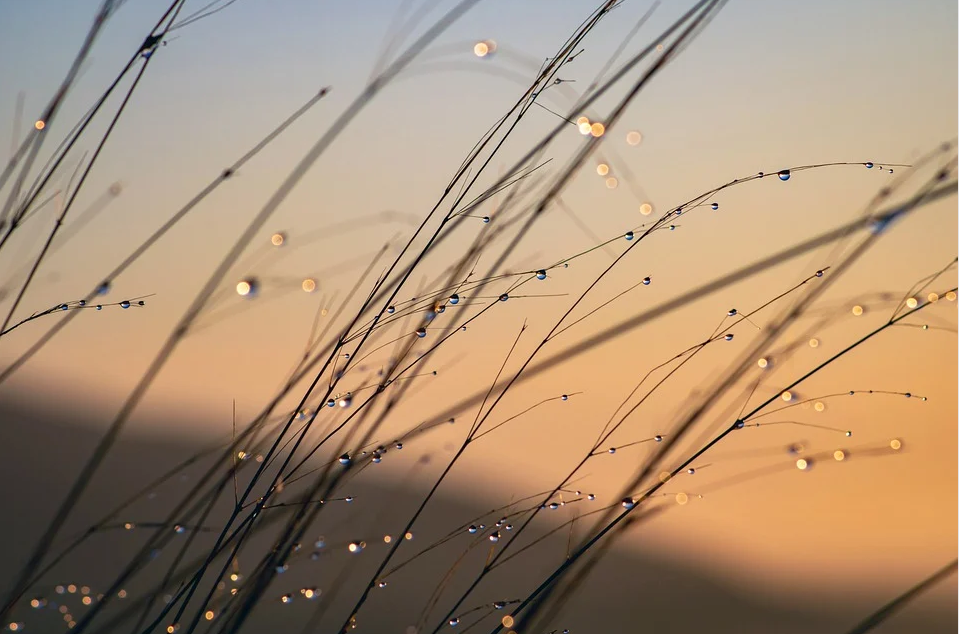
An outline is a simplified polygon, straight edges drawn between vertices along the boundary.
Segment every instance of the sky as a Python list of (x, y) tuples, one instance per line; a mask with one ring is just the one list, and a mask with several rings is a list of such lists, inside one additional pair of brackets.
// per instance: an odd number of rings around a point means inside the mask
[[(858, 217), (880, 189), (907, 177), (909, 168), (881, 172), (880, 165), (913, 163), (957, 135), (957, 5), (946, 1), (774, 3), (734, 0), (640, 94), (508, 261), (513, 270), (537, 269), (650, 221), (638, 211), (647, 202), (657, 214), (730, 180), (793, 166), (835, 162), (856, 163), (795, 173), (787, 183), (769, 176), (716, 194), (719, 209), (698, 208), (630, 253), (572, 315), (573, 321), (648, 275), (652, 279), (576, 325), (548, 346), (550, 353), (740, 266)], [(85, 425), (105, 429), (188, 305), (234, 240), (299, 160), (363, 89), (382, 57), (400, 2), (236, 2), (219, 13), (173, 32), (158, 50), (77, 201), (74, 223), (118, 182), (121, 191), (46, 259), (17, 316), (83, 295), (169, 216), (323, 86), (332, 90), (116, 281), (108, 300), (149, 295), (143, 309), (86, 311), (0, 388), (0, 397), (64, 417), (82, 407)], [(595, 2), (486, 0), (470, 11), (355, 117), (256, 236), (132, 416), (126, 433), (190, 443), (229, 437), (234, 400), (239, 417), (249, 419), (270, 399), (302, 351), (320, 308), (324, 325), (381, 247), (393, 256), (441, 194), (472, 145), (520, 95), (541, 64), (593, 9)], [(894, 594), (956, 555), (956, 303), (941, 301), (910, 326), (891, 329), (797, 388), (797, 400), (856, 390), (908, 392), (929, 400), (880, 395), (826, 398), (823, 412), (797, 407), (796, 420), (856, 431), (852, 438), (794, 425), (754, 429), (722, 446), (683, 487), (703, 497), (628, 535), (624, 543), (718, 571), (740, 587), (778, 595), (797, 587), (838, 602), (850, 586)], [(761, 272), (534, 377), (504, 399), (496, 421), (561, 393), (576, 395), (538, 408), (467, 453), (450, 477), (450, 490), (493, 502), (548, 486), (564, 475), (644, 372), (708, 336), (731, 308), (752, 309), (839, 259), (841, 251), (825, 248)], [(955, 197), (930, 205), (890, 229), (815, 305), (830, 324), (808, 318), (791, 328), (777, 350), (782, 357), (749, 401), (752, 405), (886, 320), (911, 286), (956, 258)], [(571, 303), (629, 243), (619, 239), (532, 283), (433, 357), (386, 427), (395, 433), (488, 387), (525, 322), (528, 328), (506, 366), (515, 371)], [(98, 3), (2, 0), (0, 31), (0, 156), (6, 154), (53, 93), (86, 33)], [(690, 402), (731, 364), (783, 305), (736, 327), (734, 341), (708, 347), (649, 400), (615, 444), (669, 432)], [(43, 147), (48, 153), (113, 78), (163, 10), (153, 2), (127, 0), (105, 28)], [(542, 102), (564, 117), (599, 71), (651, 4), (629, 0), (604, 18)], [(406, 299), (433, 285), (479, 233), (495, 226), (499, 195), (430, 256), (402, 294)], [(8, 291), (53, 224), (52, 205), (0, 252), (1, 288)], [(486, 187), (561, 119), (534, 107), (479, 183)], [(647, 449), (641, 446), (591, 462), (584, 481), (612, 500)], [(687, 451), (741, 408), (751, 386), (745, 380), (715, 400), (711, 414), (679, 449)], [(627, 44), (620, 63), (649, 43), (691, 4), (665, 1)], [(784, 448), (793, 442), (827, 453), (844, 446), (853, 459), (798, 473)], [(0, 340), (0, 363), (9, 364), (60, 316), (35, 320)], [(543, 174), (556, 175), (585, 139), (571, 126), (550, 145)], [(423, 440), (422, 451), (450, 458), (463, 427), (452, 426)], [(384, 347), (346, 382), (355, 390), (370, 382), (391, 353)], [(886, 445), (901, 437), (906, 451), (856, 460), (856, 449)], [(590, 109), (590, 119), (603, 121), (625, 89), (619, 86)], [(253, 302), (236, 296), (233, 285), (253, 274), (263, 289)], [(388, 57), (453, 5), (441, 0)], [(471, 53), (474, 42), (495, 39), (497, 53), (481, 60)], [(57, 186), (63, 187), (90, 142), (68, 160)], [(955, 286), (954, 267), (932, 286)], [(268, 243), (277, 230), (288, 238), (281, 250)], [(299, 290), (304, 277), (317, 280), (316, 293)], [(23, 121), (15, 123), (17, 94), (24, 98)], [(474, 301), (497, 301), (498, 285)], [(746, 477), (776, 463), (782, 472)], [(626, 143), (628, 131), (641, 131), (641, 144)], [(606, 164), (618, 187), (596, 174)], [(378, 261), (363, 290), (386, 265)], [(942, 596), (955, 596), (953, 578)]]

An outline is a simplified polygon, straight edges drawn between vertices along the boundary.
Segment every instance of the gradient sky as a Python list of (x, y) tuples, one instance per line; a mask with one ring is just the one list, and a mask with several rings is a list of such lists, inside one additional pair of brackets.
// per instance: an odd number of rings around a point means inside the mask
[[(83, 315), (2, 389), (6, 399), (35, 391), (63, 412), (79, 403), (109, 420), (220, 257), (288, 171), (362, 88), (376, 63), (398, 2), (239, 2), (179, 32), (157, 54), (78, 203), (78, 213), (118, 181), (124, 190), (94, 221), (46, 262), (20, 313), (82, 296), (163, 220), (322, 86), (333, 92), (115, 283), (111, 299), (155, 293), (144, 310)], [(644, 90), (562, 198), (593, 233), (607, 239), (639, 224), (642, 201), (662, 210), (733, 178), (792, 165), (837, 161), (910, 163), (957, 134), (957, 8), (953, 2), (825, 1), (781, 3), (735, 0)], [(281, 260), (247, 258), (253, 269), (235, 268), (199, 330), (177, 352), (134, 418), (130, 433), (204, 437), (227, 435), (233, 398), (241, 415), (252, 416), (277, 387), (303, 346), (319, 301), (349, 289), (373, 253), (396, 234), (409, 235), (411, 222), (376, 215), (388, 209), (421, 219), (475, 141), (525, 89), (519, 82), (486, 71), (492, 66), (528, 78), (592, 10), (596, 2), (486, 0), (440, 38), (433, 61), (422, 61), (362, 112), (273, 217), (248, 253), (261, 252), (273, 230), (287, 231), (291, 244)], [(802, 412), (803, 420), (857, 431), (853, 440), (871, 446), (902, 436), (908, 452), (797, 473), (782, 448), (797, 440), (830, 451), (841, 438), (786, 426), (732, 441), (686, 487), (706, 496), (637, 532), (635, 544), (665, 549), (678, 558), (706, 561), (760, 593), (763, 580), (833, 593), (854, 583), (896, 592), (956, 555), (956, 305), (944, 302), (930, 310), (929, 322), (949, 330), (894, 329), (798, 390), (802, 397), (864, 389), (908, 391), (930, 397), (928, 403), (880, 396), (830, 401), (825, 413)], [(642, 373), (709, 334), (729, 307), (752, 308), (836, 259), (827, 248), (765, 272), (532, 380), (503, 403), (504, 418), (547, 396), (583, 391), (583, 396), (532, 414), (500, 441), (478, 448), (454, 473), (450, 488), (506, 497), (550, 485), (579, 454)], [(786, 184), (770, 178), (720, 195), (721, 211), (688, 218), (635, 252), (597, 290), (594, 307), (647, 274), (655, 280), (569, 332), (569, 343), (713, 277), (855, 217), (892, 177), (857, 165), (797, 174)], [(821, 348), (802, 347), (756, 394), (761, 398), (889, 317), (892, 305), (869, 305), (863, 318), (849, 316), (848, 305), (869, 294), (891, 292), (898, 299), (915, 281), (946, 265), (956, 254), (955, 199), (948, 199), (899, 224), (821, 302), (823, 309), (847, 315), (821, 333)], [(390, 429), (400, 430), (489, 384), (524, 319), (531, 323), (518, 355), (526, 355), (568, 304), (611, 260), (601, 249), (534, 290), (568, 296), (512, 302), (425, 368), (437, 370), (400, 409)], [(17, 92), (25, 93), (24, 129), (53, 92), (84, 36), (98, 3), (1, 0), (0, 13), (0, 148), (10, 148)], [(104, 33), (51, 133), (63, 134), (107, 85), (160, 13), (156, 3), (128, 0)], [(687, 397), (735, 359), (738, 350), (709, 350), (655, 399), (621, 442), (668, 430)], [(631, 0), (609, 15), (586, 42), (585, 51), (563, 74), (572, 92), (588, 84), (649, 4)], [(595, 243), (555, 206), (509, 261), (518, 268), (556, 260)], [(534, 108), (516, 140), (493, 165), (485, 184), (559, 121)], [(53, 220), (49, 211), (0, 256), (0, 271), (14, 271)], [(588, 482), (610, 497), (635, 466), (638, 450), (626, 462), (590, 468)], [(635, 53), (691, 4), (666, 2), (626, 50)], [(482, 228), (478, 219), (429, 260), (432, 281)], [(246, 306), (230, 289), (249, 272), (270, 280), (255, 305)], [(10, 360), (48, 326), (39, 322), (0, 346), (0, 359)], [(708, 494), (727, 478), (778, 462), (788, 469)], [(555, 174), (582, 138), (571, 128), (551, 149)], [(481, 61), (469, 53), (474, 40), (496, 39), (499, 54)], [(623, 181), (611, 191), (593, 169), (604, 160)], [(549, 106), (568, 114), (571, 93), (555, 90)], [(431, 439), (428, 450), (441, 452), (459, 437), (454, 432)], [(321, 289), (312, 296), (297, 290), (303, 276), (317, 277)], [(743, 346), (755, 332), (742, 325), (732, 345)], [(626, 130), (644, 134), (638, 148), (625, 144)], [(600, 119), (615, 102), (604, 98), (595, 110)], [(715, 408), (743, 402), (737, 390)], [(297, 249), (297, 238), (315, 233), (320, 238)], [(936, 287), (955, 285), (955, 269)], [(349, 231), (327, 229), (355, 218)], [(748, 575), (729, 570), (745, 559)], [(808, 338), (801, 324), (789, 336)]]

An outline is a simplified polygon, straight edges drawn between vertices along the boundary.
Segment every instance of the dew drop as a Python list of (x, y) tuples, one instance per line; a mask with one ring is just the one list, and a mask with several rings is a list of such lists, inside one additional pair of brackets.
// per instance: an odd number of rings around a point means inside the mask
[(714, 202), (714, 203), (711, 204), (711, 209), (714, 210), (714, 211), (719, 209), (719, 204)]
[(455, 305), (459, 303), (460, 299), (460, 298), (458, 294), (454, 294), (450, 296), (449, 301), (451, 304)]
[(120, 302), (120, 307), (123, 309), (128, 309), (131, 305), (129, 301), (125, 300)]
[(489, 216), (485, 216), (481, 219), (484, 224), (488, 224), (490, 222), (490, 218)]
[(499, 531), (495, 531), (489, 535), (489, 541), (494, 543), (498, 542), (501, 536), (500, 532)]
[(874, 167), (874, 163), (870, 162), (867, 162), (864, 164), (867, 169), (870, 169)]
[(340, 456), (338, 460), (341, 465), (346, 465), (350, 464), (351, 460), (351, 458), (348, 454), (344, 454)]
[(627, 509), (631, 509), (635, 506), (635, 502), (633, 498), (627, 497), (629, 498), (624, 498), (621, 503), (623, 507)]
[(624, 236), (627, 241), (629, 241), (633, 240), (634, 236), (634, 235), (633, 231), (627, 231)]
[(782, 181), (788, 181), (791, 175), (789, 170), (782, 170), (778, 172), (779, 179)]
[(649, 285), (651, 282), (651, 278), (647, 276), (643, 278), (642, 283), (644, 285)]
[(547, 276), (546, 271), (541, 269), (536, 272), (536, 278), (540, 280), (544, 280)]
[(735, 336), (731, 333), (729, 333), (724, 336), (725, 341), (732, 341), (734, 337)]
[(499, 296), (499, 301), (505, 302), (506, 301), (509, 299), (509, 295), (506, 293), (504, 293)]
[(420, 338), (424, 338), (426, 335), (426, 329), (422, 327), (421, 327), (416, 330), (416, 336)]

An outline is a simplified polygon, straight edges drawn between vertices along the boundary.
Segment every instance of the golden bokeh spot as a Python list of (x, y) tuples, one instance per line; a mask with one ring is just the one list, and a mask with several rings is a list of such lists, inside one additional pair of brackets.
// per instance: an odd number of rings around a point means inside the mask
[(511, 615), (505, 615), (501, 620), (503, 626), (508, 628), (512, 627), (515, 621)]
[(930, 303), (933, 303), (938, 301), (939, 300), (939, 296), (937, 293), (933, 292), (928, 294), (927, 298)]
[(205, 619), (209, 621), (214, 619), (215, 613), (211, 610), (209, 610), (205, 612)]
[(818, 339), (814, 338), (813, 338), (808, 341), (810, 348), (816, 348), (819, 346), (820, 342)]
[(591, 126), (588, 120), (584, 121), (585, 122), (578, 123), (578, 128), (581, 134), (585, 136), (591, 134)]
[(42, 130), (44, 129), (46, 124), (43, 120), (37, 120), (34, 125), (35, 129), (38, 130)]
[[(77, 586), (73, 584), (69, 584), (67, 587), (67, 591), (72, 594), (77, 592)], [(134, 526), (130, 523), (125, 524), (125, 526), (128, 530)]]
[(640, 144), (642, 140), (642, 134), (638, 131), (633, 130), (627, 133), (626, 138), (627, 143), (632, 146), (635, 146)]
[(890, 446), (893, 450), (897, 450), (901, 449), (902, 445), (901, 441), (898, 439), (894, 439), (890, 441)]
[(681, 492), (676, 494), (675, 498), (677, 505), (685, 505), (688, 501), (688, 496), (685, 492)]
[(411, 540), (413, 539), (413, 535), (411, 532), (407, 532), (404, 536), (406, 540)]
[(82, 603), (85, 605), (90, 605), (92, 602), (92, 598), (88, 596), (86, 596), (82, 598)]
[(945, 298), (949, 301), (951, 302), (956, 300), (957, 296), (956, 292), (952, 291), (950, 291), (946, 293)]
[(805, 459), (801, 458), (796, 461), (796, 465), (799, 470), (806, 470), (809, 466), (809, 462)]
[(587, 124), (587, 126), (590, 122), (587, 116), (580, 116), (576, 121), (576, 125), (578, 126), (582, 126), (583, 124)]
[(652, 205), (647, 202), (641, 204), (639, 210), (642, 215), (649, 215), (652, 213), (653, 209)]
[(601, 176), (606, 176), (609, 172), (609, 166), (604, 163), (600, 163), (596, 168), (597, 174)]
[(759, 360), (758, 358), (757, 364), (759, 368), (764, 368), (768, 367), (768, 359), (764, 358), (760, 358)]
[(271, 235), (271, 242), (273, 245), (278, 247), (284, 245), (286, 238), (285, 234), (279, 232)]
[(392, 542), (392, 537), (389, 535), (385, 535), (383, 538), (384, 543), (386, 543), (388, 544)]
[(863, 307), (859, 305), (857, 305), (853, 307), (851, 313), (855, 316), (861, 316), (863, 313)]
[(788, 391), (784, 391), (781, 395), (782, 400), (786, 402), (790, 402), (793, 398), (793, 397), (792, 393)]
[(236, 284), (236, 291), (238, 295), (243, 296), (247, 296), (252, 292), (252, 287), (250, 283), (246, 281), (242, 281)]
[(603, 136), (605, 132), (605, 127), (602, 123), (596, 122), (590, 126), (590, 133), (592, 136), (597, 138)]
[(826, 408), (825, 404), (821, 401), (817, 401), (814, 405), (814, 407), (815, 411), (819, 412), (823, 412)]
[(173, 634), (176, 630), (175, 626), (173, 625), (169, 625), (166, 629), (166, 630), (168, 633), (169, 634)]
[(473, 48), (474, 55), (481, 58), (485, 57), (489, 54), (490, 50), (489, 45), (485, 42), (477, 42)]
[(615, 189), (618, 185), (618, 180), (614, 177), (610, 177), (606, 179), (605, 183), (607, 188), (611, 189)]
[(301, 287), (304, 292), (311, 293), (315, 291), (317, 287), (316, 280), (311, 278), (307, 278), (302, 281)]
[(917, 307), (918, 303), (918, 301), (913, 297), (911, 297), (906, 300), (906, 306), (911, 309)]

